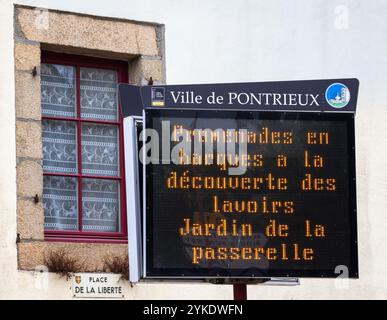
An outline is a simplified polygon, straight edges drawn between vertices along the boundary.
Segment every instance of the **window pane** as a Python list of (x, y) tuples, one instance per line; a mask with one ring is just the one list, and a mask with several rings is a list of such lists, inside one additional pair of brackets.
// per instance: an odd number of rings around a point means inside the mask
[(45, 172), (77, 173), (77, 155), (76, 132), (76, 124), (68, 121), (59, 121), (43, 120), (42, 123), (43, 157), (43, 168)]
[(48, 64), (41, 64), (41, 96), (42, 112), (44, 116), (71, 117), (76, 117), (76, 107), (75, 68), (71, 66)]
[(117, 121), (118, 119), (117, 81), (117, 71), (88, 68), (81, 68), (80, 71), (81, 111), (81, 118), (102, 120)]
[(77, 190), (77, 178), (67, 177), (44, 176), (43, 195), (43, 201), (45, 220), (45, 230), (78, 230)]
[(112, 176), (119, 176), (118, 139), (118, 127), (113, 125), (82, 124), (82, 129), (82, 173), (85, 174)]
[(102, 232), (116, 232), (120, 231), (119, 210), (119, 182), (114, 180), (94, 179), (82, 179), (82, 193), (83, 231)]

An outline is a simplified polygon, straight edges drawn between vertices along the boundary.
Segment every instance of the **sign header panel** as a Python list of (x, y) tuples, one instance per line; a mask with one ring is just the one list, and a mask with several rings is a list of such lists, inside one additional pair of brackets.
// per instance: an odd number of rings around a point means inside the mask
[(335, 112), (355, 112), (359, 83), (358, 79), (328, 79), (324, 80), (292, 81), (236, 83), (214, 84), (184, 85), (152, 86), (139, 87), (121, 84), (119, 88), (124, 116), (135, 115), (141, 115), (144, 108), (161, 107), (184, 109), (203, 109), (281, 111)]

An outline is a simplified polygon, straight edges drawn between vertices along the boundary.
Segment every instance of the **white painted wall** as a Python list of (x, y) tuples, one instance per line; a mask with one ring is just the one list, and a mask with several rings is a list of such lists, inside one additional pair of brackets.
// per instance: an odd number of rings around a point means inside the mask
[[(350, 280), (346, 289), (336, 280), (303, 280), (300, 287), (287, 287), (249, 286), (248, 295), (250, 299), (275, 298), (287, 299), (300, 298), (387, 298), (387, 251), (384, 246), (387, 241), (387, 146), (386, 135), (387, 111), (386, 107), (387, 95), (387, 2), (382, 0), (367, 1), (355, 0), (270, 0), (201, 0), (112, 0), (108, 1), (86, 0), (54, 0), (50, 1), (20, 0), (16, 3), (104, 16), (156, 22), (165, 24), (167, 77), (168, 84), (227, 82), (355, 77), (360, 80), (360, 87), (356, 125), (357, 168), (360, 280)], [(17, 272), (15, 238), (16, 233), (15, 162), (15, 127), (13, 57), (13, 17), (11, 1), (0, 0), (0, 119), (1, 149), (0, 166), (2, 170), (0, 181), (0, 269), (0, 298), (72, 298), (66, 281), (50, 274), (48, 289), (36, 289), (36, 276), (28, 272)], [(232, 287), (207, 285), (203, 291), (203, 285), (155, 285), (143, 284), (131, 289), (126, 286), (127, 298), (232, 298)], [(338, 27), (347, 25), (338, 11), (348, 9), (348, 27), (343, 29)]]
[(0, 288), (0, 298), (4, 298), (5, 288), (13, 288), (15, 284), (17, 263), (16, 246), (15, 240), (16, 230), (16, 161), (15, 153), (16, 151), (15, 142), (15, 99), (14, 70), (13, 47), (13, 16), (12, 5), (7, 0), (0, 0), (0, 96), (0, 150), (4, 150), (1, 154), (0, 161), (1, 174), (0, 181), (0, 281), (4, 283)]

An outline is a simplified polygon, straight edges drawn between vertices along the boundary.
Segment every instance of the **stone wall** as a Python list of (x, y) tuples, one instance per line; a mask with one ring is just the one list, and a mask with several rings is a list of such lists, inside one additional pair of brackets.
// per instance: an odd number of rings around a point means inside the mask
[(78, 259), (84, 261), (87, 267), (84, 271), (99, 270), (105, 256), (127, 256), (127, 244), (67, 242), (67, 243), (44, 241), (44, 215), (42, 202), (43, 185), (40, 80), (41, 49), (66, 53), (122, 60), (128, 62), (129, 78), (131, 84), (143, 85), (152, 77), (154, 83), (165, 83), (164, 42), (164, 30), (162, 25), (136, 22), (118, 19), (113, 19), (56, 11), (48, 11), (48, 20), (42, 25), (40, 20), (42, 12), (32, 7), (16, 6), (14, 18), (15, 34), (14, 33), (15, 76), (17, 192), (18, 269), (31, 270), (44, 263), (44, 255), (53, 250), (64, 249)]

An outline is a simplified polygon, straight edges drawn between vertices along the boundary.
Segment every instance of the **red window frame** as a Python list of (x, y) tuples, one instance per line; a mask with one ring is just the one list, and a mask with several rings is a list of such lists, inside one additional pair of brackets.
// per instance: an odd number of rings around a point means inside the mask
[[(127, 62), (122, 61), (58, 53), (43, 51), (41, 52), (41, 63), (66, 65), (75, 67), (76, 73), (76, 117), (72, 118), (47, 116), (42, 114), (42, 120), (56, 120), (71, 121), (76, 123), (77, 133), (77, 157), (78, 172), (74, 174), (55, 172), (43, 172), (43, 176), (52, 176), (75, 177), (78, 181), (78, 230), (44, 230), (45, 240), (52, 241), (79, 242), (127, 243), (126, 193), (125, 186), (124, 150), (123, 117), (120, 102), (118, 100), (119, 114), (118, 121), (109, 121), (89, 119), (82, 119), (80, 115), (81, 114), (80, 93), (80, 68), (83, 67), (116, 70), (119, 83), (128, 83), (128, 66)], [(94, 178), (115, 180), (120, 182), (120, 195), (119, 199), (120, 203), (120, 232), (98, 232), (82, 231), (82, 178)], [(117, 125), (119, 132), (119, 147), (120, 175), (116, 177), (82, 174), (82, 166), (81, 143), (82, 139), (81, 132), (81, 127), (82, 123), (93, 123), (98, 124)]]

